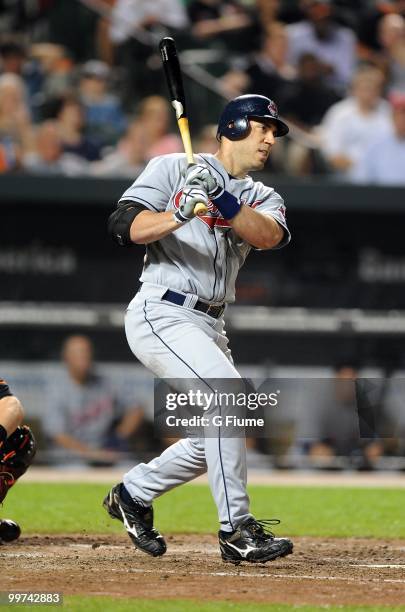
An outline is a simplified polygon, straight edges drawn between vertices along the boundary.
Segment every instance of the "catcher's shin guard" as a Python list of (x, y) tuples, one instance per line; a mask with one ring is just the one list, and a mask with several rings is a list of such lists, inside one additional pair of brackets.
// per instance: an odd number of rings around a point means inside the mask
[(32, 462), (36, 451), (36, 444), (35, 439), (29, 427), (24, 425), (19, 427), (9, 436), (4, 444), (0, 449), (0, 503), (4, 500), (8, 491), (25, 472)]

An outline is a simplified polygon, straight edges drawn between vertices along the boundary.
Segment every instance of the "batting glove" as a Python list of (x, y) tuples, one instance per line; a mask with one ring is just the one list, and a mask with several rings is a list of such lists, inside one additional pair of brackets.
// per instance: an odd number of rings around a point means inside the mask
[(223, 192), (223, 188), (220, 186), (208, 167), (202, 164), (189, 164), (185, 176), (185, 185), (198, 185), (204, 189), (208, 195), (210, 199), (217, 197)]
[(202, 203), (208, 207), (209, 198), (205, 190), (201, 186), (196, 184), (197, 185), (186, 185), (184, 188), (180, 199), (179, 208), (174, 214), (174, 218), (176, 222), (182, 224), (192, 220), (195, 216), (194, 209), (197, 203)]

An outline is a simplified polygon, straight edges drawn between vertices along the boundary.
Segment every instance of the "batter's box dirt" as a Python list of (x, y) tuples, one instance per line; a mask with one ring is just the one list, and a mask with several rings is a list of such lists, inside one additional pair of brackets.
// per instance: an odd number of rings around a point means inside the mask
[(142, 598), (184, 598), (240, 601), (273, 602), (316, 605), (328, 604), (379, 605), (397, 605), (405, 602), (405, 540), (341, 539), (294, 538), (295, 547), (294, 554), (271, 563), (251, 565), (245, 562), (237, 567), (221, 562), (216, 539), (213, 535), (176, 535), (167, 537), (168, 551), (163, 557), (153, 558), (135, 550), (125, 534), (108, 536), (74, 535), (24, 536), (17, 543), (0, 546), (0, 561), (8, 570), (7, 584), (1, 587), (11, 590), (61, 591), (65, 594), (102, 595)]

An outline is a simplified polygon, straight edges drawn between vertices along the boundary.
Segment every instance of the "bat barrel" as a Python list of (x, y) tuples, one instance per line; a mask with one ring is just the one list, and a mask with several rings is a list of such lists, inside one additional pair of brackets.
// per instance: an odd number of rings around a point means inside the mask
[[(159, 48), (167, 82), (171, 101), (176, 111), (176, 115), (177, 119), (187, 116), (185, 97), (180, 66), (174, 39), (170, 37), (164, 37), (159, 44)], [(174, 106), (173, 102), (177, 102), (177, 106)]]

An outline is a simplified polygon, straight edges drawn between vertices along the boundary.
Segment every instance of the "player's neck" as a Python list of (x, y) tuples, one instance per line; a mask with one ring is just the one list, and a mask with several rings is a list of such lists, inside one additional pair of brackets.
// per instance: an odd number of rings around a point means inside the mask
[(240, 164), (231, 154), (224, 151), (223, 149), (219, 149), (215, 155), (218, 160), (224, 167), (228, 174), (235, 178), (240, 179), (245, 178), (248, 172), (248, 169), (242, 168)]

